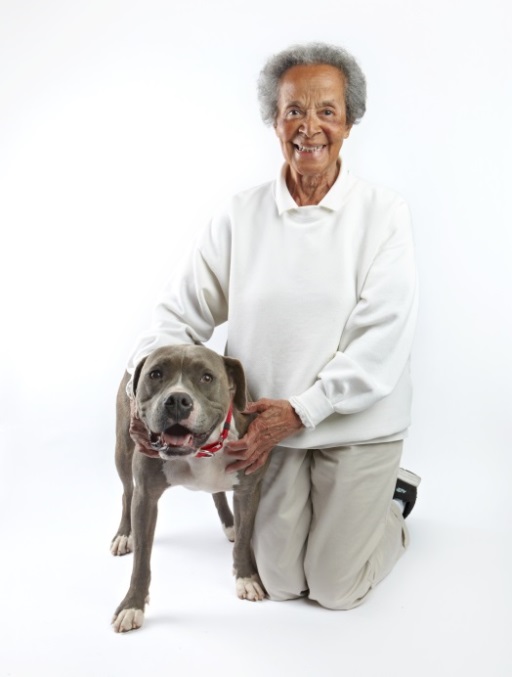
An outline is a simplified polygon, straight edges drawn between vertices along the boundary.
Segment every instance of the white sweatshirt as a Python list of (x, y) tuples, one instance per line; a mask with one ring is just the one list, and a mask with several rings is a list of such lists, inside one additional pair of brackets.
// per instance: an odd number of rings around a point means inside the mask
[(184, 271), (168, 285), (155, 311), (153, 327), (141, 339), (131, 361), (130, 371), (142, 357), (161, 345), (208, 341), (216, 326), (228, 320), (228, 355), (240, 359), (245, 369), (251, 396), (288, 399), (307, 427), (281, 443), (294, 448), (316, 448), (401, 439), (410, 423), (411, 392), (409, 362), (417, 308), (417, 288), (409, 210), (403, 199), (391, 191), (371, 185), (342, 169), (337, 180), (318, 206), (297, 207), (287, 188), (283, 170), (277, 179), (234, 196), (224, 213), (213, 219), (200, 238)]

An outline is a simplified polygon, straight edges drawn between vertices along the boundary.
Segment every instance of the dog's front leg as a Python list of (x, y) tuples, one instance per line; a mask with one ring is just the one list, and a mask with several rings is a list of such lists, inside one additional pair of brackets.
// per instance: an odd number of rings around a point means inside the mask
[(239, 598), (254, 601), (264, 600), (265, 594), (263, 585), (259, 577), (253, 555), (251, 543), (257, 509), (259, 501), (261, 482), (260, 478), (253, 484), (236, 488), (234, 494), (233, 501), (235, 517), (235, 541), (233, 550), (234, 570), (236, 581), (236, 591)]
[[(144, 618), (144, 608), (148, 598), (151, 575), (150, 561), (158, 510), (158, 501), (165, 487), (164, 486), (152, 487), (146, 482), (136, 483), (132, 504), (132, 529), (134, 552), (134, 560), (130, 586), (127, 594), (115, 612), (112, 623), (115, 632), (125, 632), (142, 627)], [(159, 461), (148, 461), (153, 464)]]

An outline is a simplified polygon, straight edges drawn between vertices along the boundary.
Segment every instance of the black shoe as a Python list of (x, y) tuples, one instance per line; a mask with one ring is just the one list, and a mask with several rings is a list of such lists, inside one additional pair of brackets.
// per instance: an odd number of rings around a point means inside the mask
[(417, 475), (405, 469), (400, 468), (399, 471), (393, 499), (395, 499), (403, 501), (404, 505), (403, 515), (404, 519), (410, 514), (415, 504), (417, 496), (417, 489), (422, 479)]

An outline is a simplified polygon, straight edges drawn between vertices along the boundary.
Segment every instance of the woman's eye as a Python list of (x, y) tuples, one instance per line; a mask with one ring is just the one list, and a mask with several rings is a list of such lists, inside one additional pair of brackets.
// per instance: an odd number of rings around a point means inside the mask
[(158, 379), (162, 378), (162, 374), (161, 370), (157, 369), (153, 369), (149, 374), (150, 379)]
[(201, 378), (201, 382), (206, 383), (211, 383), (213, 380), (213, 375), (209, 373), (205, 373)]

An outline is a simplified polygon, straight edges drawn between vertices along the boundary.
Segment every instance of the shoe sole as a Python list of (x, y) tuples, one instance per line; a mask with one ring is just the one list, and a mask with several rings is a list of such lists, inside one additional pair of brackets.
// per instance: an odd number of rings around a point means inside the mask
[(398, 479), (405, 483), (417, 488), (421, 482), (421, 477), (410, 471), (402, 468), (400, 468), (398, 474)]

